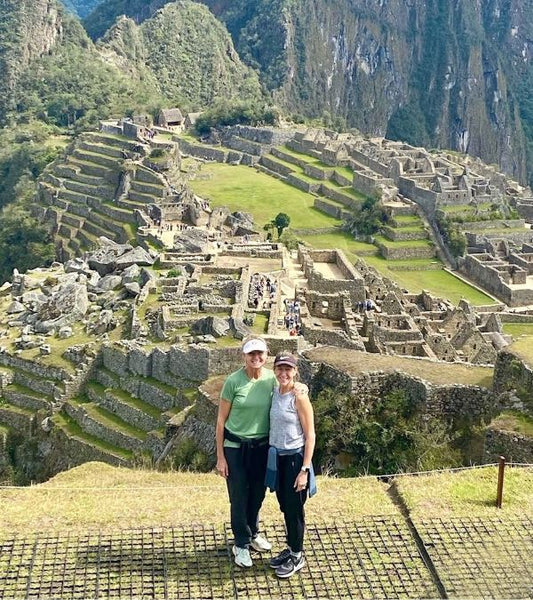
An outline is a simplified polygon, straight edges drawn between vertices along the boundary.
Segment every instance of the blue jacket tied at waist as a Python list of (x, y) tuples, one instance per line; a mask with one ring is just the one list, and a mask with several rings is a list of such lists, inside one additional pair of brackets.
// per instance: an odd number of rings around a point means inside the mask
[[(271, 492), (278, 490), (278, 456), (283, 455), (303, 454), (303, 448), (292, 450), (281, 450), (272, 446), (271, 446), (268, 453), (267, 468), (265, 478), (265, 486), (269, 488)], [(313, 465), (311, 464), (308, 477), (308, 483), (307, 490), (310, 498), (317, 493), (316, 480)]]

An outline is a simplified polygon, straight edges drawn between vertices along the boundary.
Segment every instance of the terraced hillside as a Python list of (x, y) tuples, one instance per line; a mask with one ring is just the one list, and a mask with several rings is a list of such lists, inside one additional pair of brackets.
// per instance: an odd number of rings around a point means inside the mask
[(62, 158), (51, 164), (40, 179), (39, 206), (40, 216), (50, 223), (56, 239), (58, 256), (61, 260), (67, 260), (97, 246), (99, 236), (104, 236), (120, 243), (130, 242), (138, 244), (136, 235), (138, 227), (146, 223), (150, 205), (159, 203), (170, 194), (169, 184), (162, 175), (143, 163), (150, 152), (150, 146), (123, 136), (92, 132), (80, 135)]

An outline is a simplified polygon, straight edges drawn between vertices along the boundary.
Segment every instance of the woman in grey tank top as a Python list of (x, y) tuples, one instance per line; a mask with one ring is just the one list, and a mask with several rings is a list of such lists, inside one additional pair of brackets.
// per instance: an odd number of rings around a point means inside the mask
[(295, 379), (297, 375), (297, 358), (289, 354), (277, 355), (274, 362), (274, 371), (278, 384), (274, 391), (270, 413), (270, 447), (267, 471), (267, 485), (275, 490), (285, 522), (287, 535), (287, 548), (276, 557), (270, 560), (270, 566), (276, 569), (276, 576), (283, 578), (288, 578), (304, 566), (303, 543), (305, 524), (304, 506), (308, 493), (315, 493), (314, 476), (311, 462), (315, 444), (314, 416), (312, 406), (307, 393), (295, 388)]

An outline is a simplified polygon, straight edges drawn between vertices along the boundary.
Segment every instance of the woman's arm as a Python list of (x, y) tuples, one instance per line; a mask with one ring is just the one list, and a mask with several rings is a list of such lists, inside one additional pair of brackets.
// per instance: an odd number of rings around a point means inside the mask
[(224, 453), (224, 428), (230, 412), (232, 404), (227, 400), (223, 398), (220, 398), (216, 426), (216, 443), (217, 461), (216, 468), (218, 473), (225, 478), (227, 478), (229, 473), (226, 459)]
[[(297, 393), (296, 398), (296, 407), (305, 438), (305, 442), (303, 462), (303, 466), (310, 467), (314, 450), (316, 437), (315, 433), (313, 408), (307, 393)], [(308, 481), (308, 473), (303, 471), (298, 474), (293, 487), (298, 491), (305, 489)]]

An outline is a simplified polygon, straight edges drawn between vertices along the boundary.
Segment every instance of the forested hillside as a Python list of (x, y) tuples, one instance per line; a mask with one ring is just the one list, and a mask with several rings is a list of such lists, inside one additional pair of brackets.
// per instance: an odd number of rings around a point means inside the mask
[[(426, 146), (447, 147), (479, 156), (488, 162), (498, 163), (505, 171), (524, 182), (533, 180), (533, 112), (531, 96), (533, 45), (529, 33), (533, 28), (533, 4), (514, 0), (489, 0), (476, 4), (468, 0), (415, 0), (407, 6), (405, 2), (379, 2), (375, 0), (313, 0), (305, 3), (292, 0), (201, 0), (227, 25), (241, 58), (260, 72), (262, 80), (282, 109), (295, 115), (322, 119), (327, 125), (356, 127), (363, 131)], [(92, 37), (101, 36), (119, 14), (126, 14), (139, 23), (166, 4), (166, 0), (110, 0), (96, 9), (84, 23)]]
[(96, 6), (102, 2), (102, 0), (62, 0), (63, 3), (72, 13), (77, 15), (81, 18), (85, 17), (92, 12)]
[(16, 265), (25, 269), (53, 259), (53, 248), (47, 235), (30, 216), (28, 208), (35, 189), (35, 181), (47, 163), (54, 159), (78, 132), (97, 127), (99, 119), (138, 113), (156, 114), (161, 107), (179, 104), (192, 110), (201, 110), (220, 100), (259, 101), (261, 94), (258, 76), (240, 61), (227, 30), (203, 5), (187, 1), (174, 4), (139, 26), (129, 19), (120, 20), (97, 45), (91, 41), (78, 19), (55, 0), (8, 0), (0, 4), (0, 125), (0, 208), (10, 206), (0, 213), (0, 281), (4, 281)]

